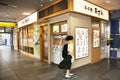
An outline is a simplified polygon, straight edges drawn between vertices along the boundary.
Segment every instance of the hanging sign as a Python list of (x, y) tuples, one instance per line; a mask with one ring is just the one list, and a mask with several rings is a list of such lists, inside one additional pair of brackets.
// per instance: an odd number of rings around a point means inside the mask
[(90, 3), (86, 1), (82, 0), (73, 0), (73, 4), (74, 6), (73, 7), (74, 11), (85, 14), (91, 16), (99, 18), (106, 20), (109, 20), (109, 12), (106, 10), (97, 6)]
[(0, 27), (15, 27), (17, 25), (15, 23), (7, 22), (0, 22)]
[(19, 28), (32, 23), (37, 22), (37, 12), (36, 12), (31, 15), (18, 22), (18, 28)]

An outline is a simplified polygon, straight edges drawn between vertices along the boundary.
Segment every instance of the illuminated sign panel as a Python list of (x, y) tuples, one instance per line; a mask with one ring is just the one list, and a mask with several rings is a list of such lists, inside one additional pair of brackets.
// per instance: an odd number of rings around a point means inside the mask
[(18, 22), (18, 28), (22, 27), (29, 24), (33, 23), (37, 21), (37, 12), (36, 12), (31, 15), (22, 20)]
[(109, 12), (106, 10), (97, 6), (85, 1), (81, 0), (73, 0), (74, 7), (73, 5), (74, 11), (85, 14), (91, 16), (92, 16), (106, 20), (109, 20)]
[(15, 23), (7, 22), (0, 22), (0, 27), (15, 27), (17, 25)]

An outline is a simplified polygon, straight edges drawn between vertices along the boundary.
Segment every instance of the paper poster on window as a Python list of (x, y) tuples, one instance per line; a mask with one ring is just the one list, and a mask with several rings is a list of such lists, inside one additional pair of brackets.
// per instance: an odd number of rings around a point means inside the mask
[(67, 32), (67, 27), (68, 29), (67, 24), (62, 24), (61, 27), (61, 32)]
[(100, 43), (100, 39), (99, 36), (100, 38), (99, 30), (93, 30), (93, 47), (99, 47)]
[(88, 56), (88, 29), (86, 28), (75, 28), (75, 33), (76, 39), (75, 37), (76, 42), (75, 40), (76, 44), (76, 47), (75, 50), (76, 48), (75, 52), (76, 50), (75, 55), (76, 59)]
[(54, 25), (53, 28), (53, 33), (58, 33), (59, 31), (59, 25)]

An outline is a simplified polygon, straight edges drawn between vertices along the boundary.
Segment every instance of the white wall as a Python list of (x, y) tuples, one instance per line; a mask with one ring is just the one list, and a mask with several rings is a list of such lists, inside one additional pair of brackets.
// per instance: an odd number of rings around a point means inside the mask
[[(91, 24), (91, 18), (86, 16), (81, 15), (79, 14), (71, 13), (70, 15), (69, 24), (69, 28), (70, 26), (69, 31), (68, 33), (72, 35), (76, 35), (75, 34), (75, 27), (81, 27), (84, 28), (82, 27), (88, 28), (89, 34), (91, 34), (91, 28), (90, 30)], [(87, 35), (89, 36), (88, 40), (89, 38), (89, 56), (87, 57), (75, 60), (75, 62), (73, 64), (72, 68), (76, 68), (87, 64), (91, 63), (91, 35)], [(74, 37), (75, 37), (76, 36), (74, 36)], [(75, 41), (75, 40), (74, 39), (74, 41)]]
[(46, 24), (49, 24), (59, 22), (68, 20), (70, 16), (70, 13), (66, 13), (66, 14), (61, 15), (51, 18), (47, 21), (50, 21)]

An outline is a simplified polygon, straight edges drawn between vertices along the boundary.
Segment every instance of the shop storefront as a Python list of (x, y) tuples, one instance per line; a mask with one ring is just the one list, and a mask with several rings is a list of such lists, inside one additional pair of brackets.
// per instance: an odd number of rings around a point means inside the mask
[[(109, 38), (109, 13), (108, 11), (97, 6), (82, 0), (64, 0), (60, 1), (57, 1), (54, 3), (45, 8), (38, 11), (38, 23), (40, 26), (40, 33), (41, 37), (40, 38), (40, 42), (42, 47), (41, 49), (42, 53), (41, 55), (41, 59), (45, 60), (49, 63), (54, 62), (52, 63), (58, 64), (62, 60), (62, 56), (61, 50), (62, 52), (62, 47), (65, 43), (65, 42), (64, 38), (68, 35), (72, 35), (74, 38), (74, 53), (75, 61), (73, 65), (73, 68), (77, 68), (77, 67), (91, 63), (95, 63), (100, 61), (101, 59), (106, 58), (108, 57), (109, 47), (107, 44), (106, 39)], [(104, 48), (104, 52), (103, 50)]]
[(20, 52), (26, 55), (40, 59), (40, 40), (39, 42), (40, 33), (39, 35), (40, 31), (39, 26), (36, 24), (37, 20), (37, 12), (33, 13), (33, 14), (18, 22), (18, 31), (17, 29), (18, 33), (17, 36), (18, 34), (18, 48)]

